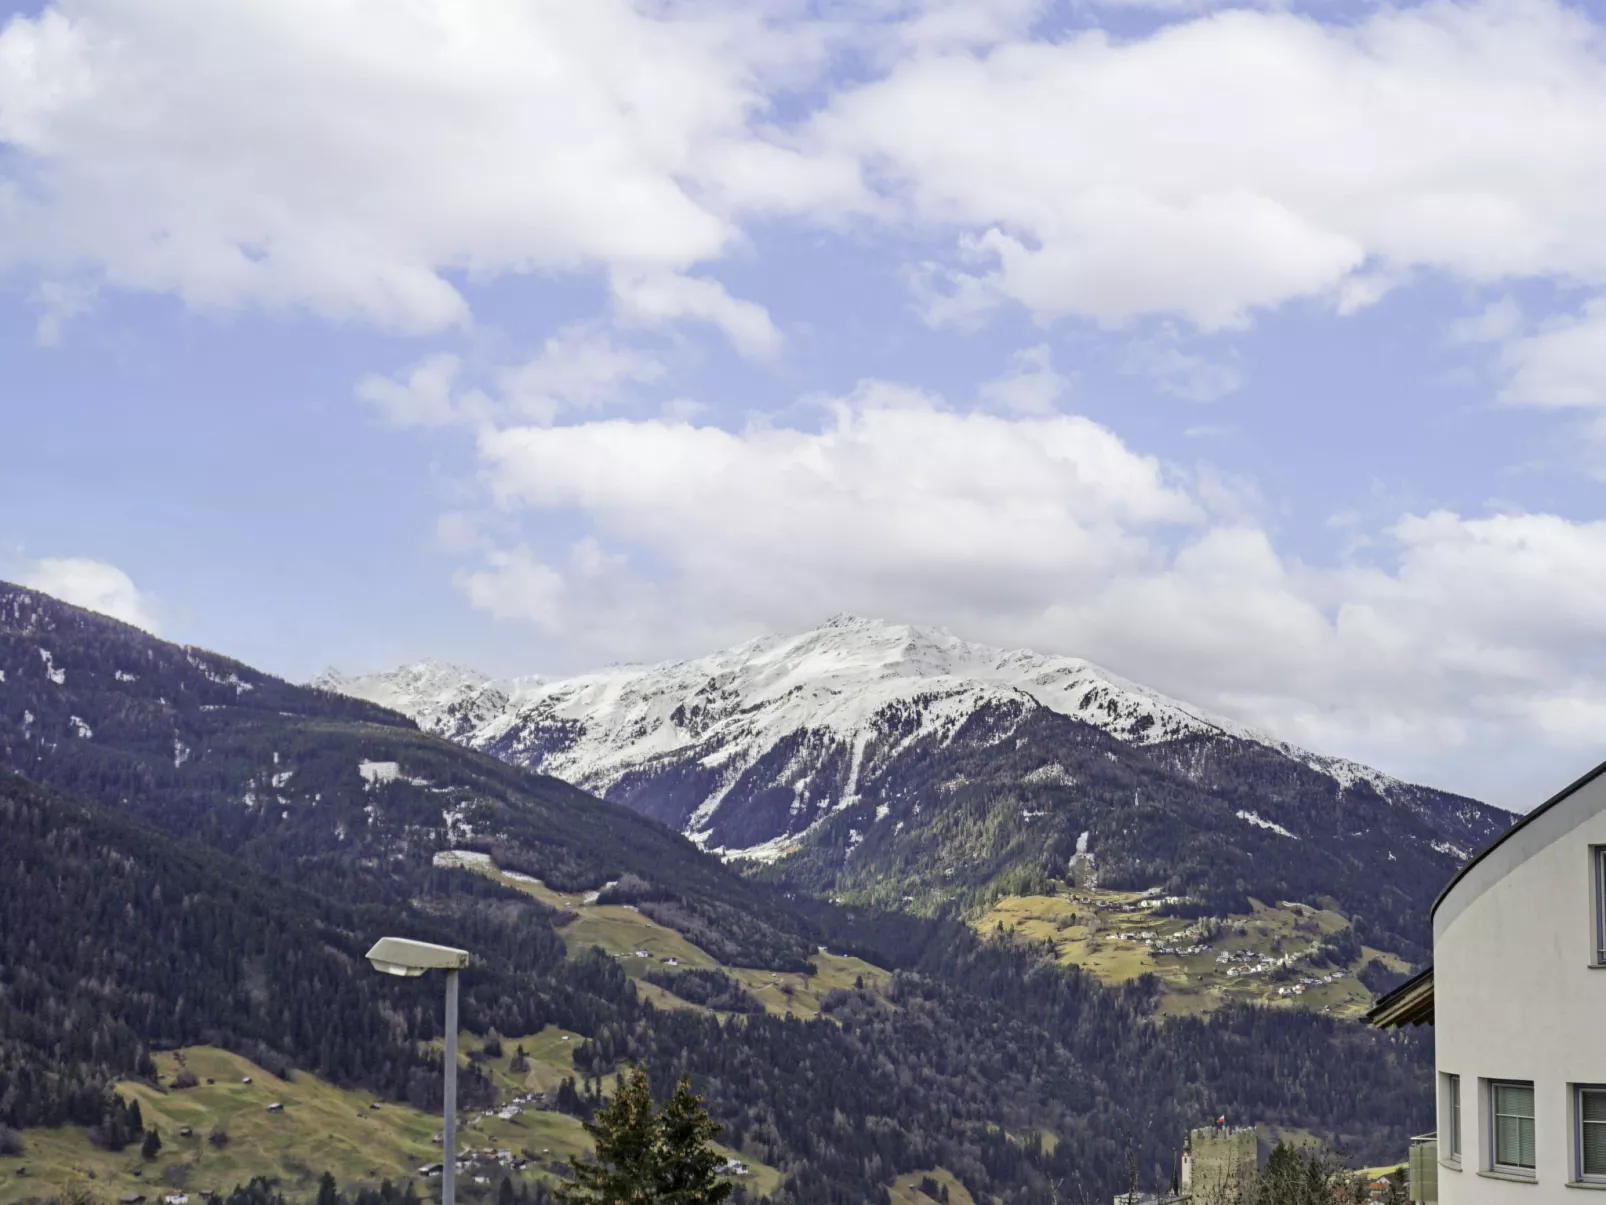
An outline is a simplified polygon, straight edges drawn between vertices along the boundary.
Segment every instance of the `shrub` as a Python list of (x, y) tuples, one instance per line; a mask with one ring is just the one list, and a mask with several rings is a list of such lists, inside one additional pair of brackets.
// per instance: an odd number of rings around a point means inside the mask
[(17, 1131), (6, 1126), (0, 1125), (0, 1156), (15, 1156), (23, 1153), (23, 1142), (22, 1135)]
[(208, 1137), (209, 1144), (219, 1148), (226, 1146), (229, 1141), (229, 1135), (225, 1127), (220, 1123), (213, 1127)]

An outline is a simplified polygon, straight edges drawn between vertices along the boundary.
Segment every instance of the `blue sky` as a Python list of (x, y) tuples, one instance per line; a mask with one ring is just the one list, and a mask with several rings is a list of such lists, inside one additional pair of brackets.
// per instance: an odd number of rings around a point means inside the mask
[(404, 19), (378, 0), (65, 1), (0, 7), (0, 399), (0, 572), (298, 679), (434, 655), (506, 674), (691, 654), (847, 610), (945, 627), (974, 640), (1084, 655), (1124, 675), (1314, 747), (1516, 807), (1537, 801), (1606, 748), (1606, 560), (1600, 410), (1606, 406), (1606, 27), (1598, 10), (1538, 1), (1280, 7), (991, 0), (413, 5)]

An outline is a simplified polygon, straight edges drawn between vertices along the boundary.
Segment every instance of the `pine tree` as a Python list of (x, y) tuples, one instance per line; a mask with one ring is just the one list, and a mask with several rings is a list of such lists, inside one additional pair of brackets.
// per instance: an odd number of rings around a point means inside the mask
[(659, 1125), (654, 1113), (646, 1071), (637, 1065), (621, 1083), (613, 1099), (584, 1125), (596, 1144), (595, 1160), (575, 1165), (574, 1179), (558, 1188), (559, 1199), (572, 1205), (657, 1205), (656, 1187), (659, 1150)]
[(316, 1201), (316, 1205), (340, 1205), (341, 1200), (334, 1177), (327, 1169), (320, 1179)]
[(141, 1149), (142, 1158), (148, 1161), (154, 1160), (161, 1149), (162, 1145), (157, 1128), (153, 1128), (146, 1133)]
[(673, 1095), (664, 1107), (659, 1118), (660, 1131), (657, 1188), (657, 1200), (665, 1205), (717, 1205), (731, 1194), (733, 1185), (718, 1178), (717, 1170), (725, 1160), (710, 1145), (721, 1129), (709, 1117), (701, 1097), (692, 1094), (688, 1078), (682, 1077)]

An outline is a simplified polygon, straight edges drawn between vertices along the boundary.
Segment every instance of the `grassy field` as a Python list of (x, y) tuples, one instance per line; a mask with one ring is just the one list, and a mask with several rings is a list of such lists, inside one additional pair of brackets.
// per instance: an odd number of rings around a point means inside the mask
[[(1059, 962), (1081, 966), (1108, 983), (1122, 983), (1149, 972), (1160, 978), (1163, 990), (1161, 1010), (1164, 1015), (1188, 1015), (1207, 1012), (1237, 1000), (1273, 1004), (1350, 1017), (1361, 1015), (1375, 1000), (1351, 972), (1333, 979), (1331, 967), (1314, 968), (1302, 956), (1326, 936), (1347, 928), (1348, 920), (1337, 912), (1295, 904), (1266, 905), (1252, 900), (1253, 913), (1205, 924), (1155, 915), (1142, 894), (1067, 887), (1051, 895), (1003, 897), (973, 923), (982, 935), (1052, 944)], [(1395, 956), (1366, 948), (1362, 962), (1377, 955), (1392, 969), (1407, 969)], [(1162, 946), (1186, 948), (1207, 943), (1208, 950), (1186, 954), (1163, 951)], [(1285, 957), (1292, 963), (1288, 969), (1251, 970)], [(1224, 951), (1236, 960), (1225, 965), (1217, 961)]]
[[(124, 1098), (138, 1101), (146, 1126), (158, 1128), (164, 1146), (155, 1161), (145, 1162), (134, 1145), (117, 1154), (97, 1149), (80, 1127), (26, 1130), (23, 1156), (0, 1159), (0, 1205), (80, 1190), (107, 1201), (138, 1193), (154, 1205), (168, 1192), (224, 1191), (256, 1176), (276, 1177), (289, 1195), (311, 1195), (323, 1170), (331, 1171), (344, 1188), (417, 1178), (417, 1169), (440, 1160), (439, 1117), (386, 1101), (376, 1110), (372, 1093), (344, 1090), (302, 1073), (284, 1081), (240, 1056), (208, 1046), (155, 1055), (161, 1083), (168, 1086), (183, 1065), (202, 1082), (183, 1091), (131, 1081), (117, 1086)], [(530, 1161), (521, 1175), (554, 1180), (552, 1165), (589, 1155), (593, 1145), (577, 1118), (529, 1107), (511, 1118), (468, 1110), (459, 1117), (459, 1152), (484, 1156), (458, 1182), (465, 1201), (488, 1195), (508, 1172), (494, 1162), (493, 1152), (505, 1149)], [(460, 1035), (460, 1057), (474, 1060), (491, 1073), (499, 1104), (530, 1091), (550, 1091), (573, 1070), (572, 1050), (579, 1037), (550, 1027), (542, 1033), (505, 1039), (503, 1056), (489, 1059), (475, 1035)], [(722, 1146), (723, 1154), (740, 1158), (752, 1171), (739, 1182), (761, 1195), (772, 1194), (782, 1181), (779, 1171)], [(519, 1076), (508, 1067), (519, 1044), (526, 1050), (531, 1069)], [(217, 1125), (227, 1130), (228, 1143), (215, 1146), (208, 1137)], [(439, 1180), (421, 1180), (419, 1193), (427, 1199)]]
[(630, 906), (597, 904), (587, 895), (556, 892), (535, 879), (488, 870), (490, 876), (551, 906), (575, 914), (559, 931), (571, 955), (596, 946), (617, 959), (626, 973), (637, 980), (638, 991), (660, 1007), (698, 1008), (641, 979), (650, 968), (666, 969), (673, 958), (678, 968), (723, 969), (775, 1015), (791, 1014), (803, 1020), (819, 1016), (819, 1000), (834, 988), (852, 988), (857, 982), (872, 990), (882, 991), (892, 976), (886, 971), (860, 959), (821, 952), (813, 957), (818, 971), (813, 975), (722, 966), (717, 960), (674, 930), (662, 925)]
[[(104, 1200), (138, 1192), (154, 1202), (166, 1191), (225, 1190), (256, 1175), (279, 1176), (291, 1190), (309, 1191), (325, 1168), (351, 1185), (401, 1179), (440, 1156), (430, 1137), (439, 1129), (439, 1120), (389, 1102), (374, 1111), (372, 1093), (345, 1091), (303, 1074), (284, 1082), (239, 1056), (207, 1046), (181, 1052), (187, 1066), (202, 1080), (198, 1086), (180, 1091), (127, 1082), (117, 1089), (125, 1098), (139, 1102), (146, 1126), (158, 1128), (164, 1147), (152, 1163), (143, 1162), (136, 1145), (116, 1154), (94, 1148), (81, 1128), (26, 1131), (24, 1156), (0, 1162), (0, 1202), (11, 1202), (67, 1187), (83, 1188)], [(178, 1052), (155, 1056), (163, 1082), (170, 1083), (179, 1068)], [(220, 1124), (228, 1133), (227, 1145), (215, 1146), (207, 1137)], [(24, 1178), (13, 1174), (17, 1164), (28, 1167)], [(283, 1104), (283, 1112), (269, 1113), (273, 1103)]]
[(975, 1205), (974, 1199), (965, 1187), (945, 1169), (938, 1168), (928, 1171), (920, 1171), (900, 1176), (890, 1188), (891, 1205), (940, 1205), (940, 1196), (935, 1198), (921, 1191), (919, 1185), (923, 1178), (929, 1177), (948, 1190), (948, 1205)]

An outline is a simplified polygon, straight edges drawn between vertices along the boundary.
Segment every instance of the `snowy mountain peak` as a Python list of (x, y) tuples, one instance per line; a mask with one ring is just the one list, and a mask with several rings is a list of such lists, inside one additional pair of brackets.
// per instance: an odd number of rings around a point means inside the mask
[(316, 688), (362, 698), (408, 715), (427, 730), (439, 731), (451, 716), (468, 711), (487, 714), (493, 708), (506, 702), (505, 694), (485, 675), (474, 670), (448, 663), (426, 659), (383, 672), (349, 677), (331, 666), (310, 683)]
[(1039, 709), (1072, 717), (1140, 747), (1194, 736), (1255, 742), (1299, 761), (1347, 787), (1364, 780), (1386, 796), (1401, 783), (1366, 767), (1306, 752), (1242, 725), (1141, 687), (1080, 658), (997, 648), (965, 641), (946, 631), (843, 613), (801, 634), (762, 637), (703, 657), (654, 665), (617, 666), (564, 679), (529, 678), (494, 681), (462, 667), (427, 661), (357, 678), (326, 672), (315, 684), (395, 708), (433, 732), (632, 804), (715, 849), (779, 848), (859, 799), (862, 782), (901, 758), (944, 745), (978, 715), (1025, 717)]

